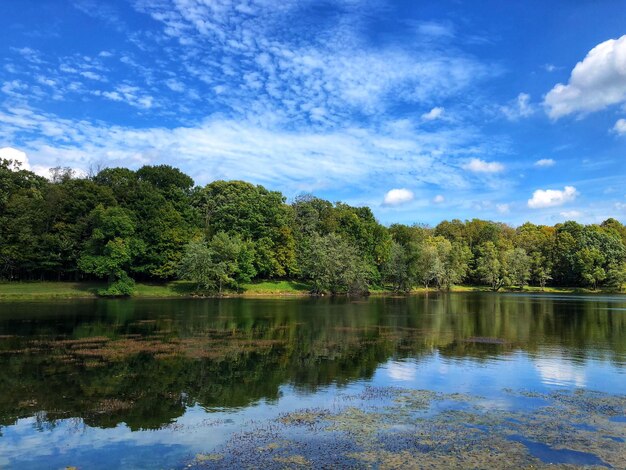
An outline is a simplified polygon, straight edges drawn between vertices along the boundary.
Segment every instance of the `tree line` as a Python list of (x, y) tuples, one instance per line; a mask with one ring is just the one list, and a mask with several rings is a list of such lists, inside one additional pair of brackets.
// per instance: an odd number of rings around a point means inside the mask
[(86, 177), (77, 177), (69, 168), (55, 168), (48, 180), (5, 160), (0, 160), (0, 280), (108, 280), (102, 295), (129, 295), (136, 281), (163, 281), (182, 279), (193, 281), (200, 290), (217, 293), (240, 289), (241, 285), (256, 279), (296, 279), (308, 282), (313, 293), (363, 293), (374, 287), (406, 292), (417, 286), (447, 289), (456, 284), (485, 285), (496, 291), (504, 287), (559, 286), (621, 289), (626, 279), (626, 227), (613, 218), (598, 225), (582, 225), (572, 221), (549, 226), (528, 223), (516, 228), (501, 223), (477, 219), (444, 221), (433, 228), (420, 225), (380, 225), (369, 208), (329, 202), (311, 195), (301, 195), (289, 204), (281, 193), (242, 181), (215, 181), (203, 187), (195, 186), (191, 177), (168, 165), (145, 166), (136, 171), (125, 168), (106, 168)]

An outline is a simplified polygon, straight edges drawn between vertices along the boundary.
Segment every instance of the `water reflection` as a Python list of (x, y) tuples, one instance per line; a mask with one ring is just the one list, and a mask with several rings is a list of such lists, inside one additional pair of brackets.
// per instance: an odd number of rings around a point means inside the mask
[[(143, 446), (167, 445), (174, 456), (197, 448), (199, 436), (183, 433), (197, 423), (213, 419), (223, 436), (243, 422), (301, 405), (308, 399), (313, 406), (333, 397), (338, 390), (372, 384), (478, 394), (497, 402), (503, 388), (541, 390), (582, 387), (614, 393), (622, 391), (626, 376), (626, 300), (619, 296), (582, 296), (451, 294), (395, 298), (374, 298), (353, 302), (346, 299), (77, 301), (0, 303), (0, 448), (13, 445), (19, 449), (34, 429), (60, 441), (90, 431), (93, 442), (143, 442)], [(149, 438), (136, 430), (159, 430)], [(205, 447), (210, 438), (202, 436)]]

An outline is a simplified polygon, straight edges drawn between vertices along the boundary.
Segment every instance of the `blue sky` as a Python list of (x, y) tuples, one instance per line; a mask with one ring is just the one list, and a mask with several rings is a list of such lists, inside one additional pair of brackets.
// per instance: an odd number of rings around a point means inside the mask
[(626, 223), (626, 1), (550, 1), (502, 2), (325, 0), (5, 0), (0, 3), (0, 157), (16, 159), (44, 176), (50, 167), (68, 166), (84, 172), (92, 168), (166, 163), (180, 168), (202, 185), (217, 179), (242, 179), (281, 191), (290, 199), (303, 192), (356, 205), (369, 205), (383, 223), (436, 223), (444, 219), (477, 217), (519, 224), (527, 220), (551, 224), (568, 219), (589, 223), (613, 217)]

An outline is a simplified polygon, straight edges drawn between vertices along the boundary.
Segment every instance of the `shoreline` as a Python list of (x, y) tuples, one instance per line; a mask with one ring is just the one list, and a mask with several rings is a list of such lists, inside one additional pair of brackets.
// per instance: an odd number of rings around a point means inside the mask
[[(190, 283), (179, 281), (166, 283), (137, 283), (135, 293), (127, 298), (134, 299), (158, 299), (247, 298), (294, 298), (317, 297), (309, 293), (308, 285), (295, 281), (263, 281), (245, 285), (243, 292), (227, 292), (221, 295), (203, 295), (196, 293)], [(0, 282), (0, 302), (16, 300), (51, 300), (74, 299), (104, 299), (108, 297), (98, 296), (96, 292), (105, 283), (89, 282), (75, 282), (30, 281), (26, 282)], [(507, 288), (494, 292), (485, 286), (469, 286), (459, 285), (446, 292), (455, 293), (472, 293), (476, 292), (491, 293), (555, 294), (570, 295), (576, 294), (593, 295), (624, 295), (626, 292), (604, 289), (593, 290), (579, 287), (548, 287), (543, 290), (539, 287), (527, 286), (522, 290), (515, 288)], [(394, 292), (390, 290), (372, 290), (369, 295), (376, 297), (398, 297), (443, 292), (436, 289), (419, 287), (406, 294)]]

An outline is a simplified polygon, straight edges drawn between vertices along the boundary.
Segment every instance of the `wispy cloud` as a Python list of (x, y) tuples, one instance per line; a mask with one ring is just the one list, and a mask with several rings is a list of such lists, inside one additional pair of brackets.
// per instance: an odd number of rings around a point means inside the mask
[(520, 93), (516, 99), (511, 101), (509, 104), (500, 107), (500, 110), (509, 120), (514, 121), (531, 116), (535, 113), (535, 107), (530, 102), (530, 95), (526, 93)]
[(554, 159), (548, 158), (538, 159), (534, 164), (534, 166), (542, 168), (550, 167), (555, 165), (556, 163)]
[(477, 151), (476, 136), (461, 128), (429, 132), (388, 124), (375, 128), (351, 126), (331, 131), (317, 132), (313, 130), (287, 130), (277, 127), (260, 126), (256, 122), (216, 118), (208, 119), (197, 125), (170, 129), (157, 127), (138, 129), (116, 126), (104, 126), (84, 121), (75, 121), (42, 114), (27, 108), (15, 108), (0, 113), (0, 141), (20, 141), (36, 163), (47, 167), (61, 165), (87, 169), (94, 161), (109, 166), (137, 166), (148, 163), (168, 162), (172, 155), (176, 155), (177, 163), (201, 184), (217, 179), (244, 179), (282, 189), (289, 193), (336, 187), (355, 188), (367, 183), (372, 190), (390, 182), (400, 185), (415, 184), (433, 185), (444, 188), (468, 188), (473, 184), (458, 166), (458, 160), (463, 160), (467, 153)]
[(504, 171), (504, 165), (498, 162), (489, 162), (482, 160), (478, 158), (473, 158), (463, 165), (463, 168), (472, 172), (479, 173), (496, 173)]
[(626, 134), (626, 119), (621, 118), (617, 120), (612, 130), (618, 135), (622, 135)]
[(433, 107), (429, 112), (422, 114), (422, 119), (426, 120), (427, 121), (432, 121), (438, 119), (442, 117), (445, 111), (443, 107)]

